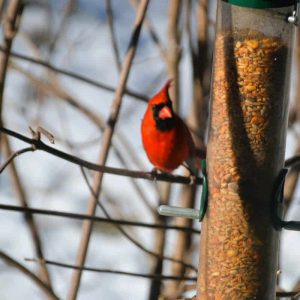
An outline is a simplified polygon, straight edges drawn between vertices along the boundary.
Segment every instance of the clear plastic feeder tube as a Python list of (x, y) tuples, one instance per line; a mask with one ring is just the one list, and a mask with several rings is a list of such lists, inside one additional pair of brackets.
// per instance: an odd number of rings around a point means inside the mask
[(197, 299), (232, 300), (256, 299), (261, 300), (275, 299), (276, 274), (278, 266), (278, 232), (274, 229), (271, 219), (271, 203), (274, 192), (274, 182), (284, 164), (291, 57), (293, 42), (294, 25), (287, 22), (287, 17), (292, 14), (294, 8), (293, 1), (237, 0), (219, 1), (218, 5), (212, 86), (211, 113), (207, 158), (208, 188), (209, 192), (208, 209), (202, 227), (200, 262), (200, 278), (198, 284)]

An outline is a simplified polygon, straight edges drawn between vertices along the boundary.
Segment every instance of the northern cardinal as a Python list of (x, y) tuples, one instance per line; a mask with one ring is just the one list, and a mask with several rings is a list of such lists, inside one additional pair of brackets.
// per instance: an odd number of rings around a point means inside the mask
[(172, 80), (169, 80), (160, 91), (149, 100), (148, 106), (142, 121), (141, 130), (143, 146), (150, 161), (154, 166), (157, 169), (164, 172), (171, 172), (185, 162), (190, 161), (195, 165), (190, 167), (189, 170), (194, 169), (199, 167), (199, 159), (197, 160), (196, 156), (197, 152), (190, 132), (188, 128), (180, 117), (174, 112), (168, 91)]

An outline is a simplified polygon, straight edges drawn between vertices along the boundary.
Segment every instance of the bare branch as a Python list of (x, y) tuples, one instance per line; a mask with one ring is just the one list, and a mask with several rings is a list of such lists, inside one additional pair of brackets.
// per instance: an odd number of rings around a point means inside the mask
[[(8, 4), (3, 25), (4, 37), (4, 43), (3, 47), (4, 51), (0, 53), (0, 128), (3, 124), (2, 118), (4, 91), (7, 73), (8, 64), (10, 56), (10, 53), (14, 38), (18, 31), (23, 10), (25, 3), (19, 0), (11, 0)], [(25, 192), (15, 165), (13, 159), (19, 154), (34, 150), (27, 148), (26, 151), (24, 149), (16, 153), (12, 153), (9, 141), (7, 136), (3, 137), (0, 131), (0, 152), (3, 140), (5, 150), (9, 158), (1, 170), (0, 174), (4, 168), (10, 163), (11, 176), (14, 183), (20, 204), (27, 207), (28, 203)], [(30, 231), (37, 256), (41, 259), (43, 259), (42, 245), (36, 225), (31, 215), (26, 215), (26, 221)], [(40, 271), (43, 282), (48, 286), (50, 291), (52, 291), (51, 282), (47, 268), (43, 265), (40, 266)]]
[[(33, 58), (29, 56), (25, 55), (12, 51), (11, 50), (10, 55), (11, 56), (18, 59), (28, 61), (34, 64), (42, 66), (47, 68), (54, 72), (58, 73), (65, 76), (84, 82), (95, 87), (103, 89), (110, 92), (115, 92), (115, 87), (102, 83), (99, 82), (89, 78), (85, 77), (74, 72), (68, 71), (52, 65), (42, 60)], [(124, 94), (125, 94), (134, 98), (135, 99), (140, 100), (146, 102), (148, 102), (149, 97), (133, 91), (127, 88), (124, 90)], [(0, 47), (0, 51), (6, 53), (7, 51), (1, 44)]]
[[(299, 164), (290, 171), (286, 179), (284, 193), (284, 199), (286, 211), (287, 212), (294, 197), (296, 190), (299, 177), (300, 166)], [(295, 128), (298, 124), (300, 116), (300, 111), (299, 113), (300, 105), (300, 76), (298, 71), (297, 74), (297, 82), (294, 86), (295, 92), (294, 90), (295, 103), (291, 107), (289, 113), (289, 127)], [(294, 51), (299, 53), (295, 53), (297, 67), (299, 70), (300, 64), (300, 52), (296, 51), (295, 50), (299, 49), (300, 43), (300, 32), (299, 27), (296, 31), (296, 38), (297, 46)], [(298, 135), (296, 138), (297, 142), (297, 145), (295, 150), (294, 155), (300, 155), (300, 143)]]
[(299, 165), (300, 163), (300, 155), (296, 155), (290, 158), (285, 161), (285, 167), (289, 168), (290, 167), (295, 167)]
[(296, 299), (296, 296), (297, 298), (300, 294), (300, 292), (285, 292), (279, 291), (281, 292), (276, 292), (276, 298), (282, 298), (291, 297), (291, 299)]
[(296, 300), (299, 299), (300, 295), (300, 291), (297, 291), (296, 294), (295, 293), (292, 297), (292, 299)]
[[(106, 273), (122, 275), (138, 277), (142, 278), (146, 278), (164, 280), (173, 280), (178, 281), (176, 280), (196, 281), (198, 277), (188, 277), (172, 276), (156, 274), (148, 274), (129, 272), (115, 270), (107, 269), (101, 269), (89, 267), (81, 267), (64, 263), (62, 263), (55, 261), (47, 260), (43, 260), (42, 263), (43, 263), (59, 267), (74, 269), (83, 271), (87, 271), (101, 273)], [(26, 261), (33, 262), (38, 262), (39, 260), (37, 259), (25, 258)]]
[(49, 42), (49, 52), (48, 56), (50, 60), (50, 58), (54, 52), (57, 43), (62, 35), (66, 30), (67, 25), (68, 23), (68, 19), (70, 16), (75, 5), (76, 0), (69, 0), (66, 4), (64, 8), (62, 19), (59, 24), (58, 29), (54, 35), (52, 40), (50, 41)]
[[(94, 123), (102, 132), (105, 128), (106, 124), (102, 117), (98, 114), (86, 106), (82, 104), (80, 100), (71, 95), (66, 91), (65, 91), (56, 78), (52, 78), (51, 82), (47, 83), (34, 76), (27, 71), (12, 63), (11, 67), (24, 75), (41, 89), (54, 95), (60, 99), (65, 101), (73, 108), (84, 114), (92, 123)], [(134, 153), (133, 148), (126, 138), (122, 135), (116, 132), (115, 137), (117, 137), (123, 149), (128, 153), (135, 164), (140, 167), (142, 165), (135, 155), (131, 155)], [(116, 154), (122, 163), (124, 162), (121, 152), (115, 147)]]
[[(299, 177), (300, 165), (295, 163), (291, 159), (293, 158), (291, 158), (285, 162), (288, 164), (291, 162), (292, 169), (288, 174), (285, 181), (284, 197), (284, 201), (286, 212), (287, 212), (290, 205), (291, 204), (295, 194)], [(299, 141), (297, 147), (295, 151), (295, 155), (299, 154), (300, 152), (300, 144)]]
[(114, 54), (115, 61), (117, 68), (118, 71), (122, 70), (121, 69), (121, 61), (120, 57), (119, 50), (116, 39), (114, 24), (114, 20), (113, 13), (111, 5), (111, 0), (106, 0), (106, 11), (108, 23), (110, 34), (112, 46)]
[[(179, 81), (178, 66), (180, 58), (180, 34), (178, 28), (179, 19), (180, 13), (181, 0), (169, 0), (168, 19), (167, 27), (168, 31), (168, 51), (164, 55), (165, 61), (167, 66), (168, 78), (172, 78), (174, 82), (173, 88), (171, 90), (171, 96), (173, 104), (175, 110), (178, 111), (179, 107)], [(165, 232), (160, 232), (155, 235), (155, 241), (156, 251), (159, 252), (162, 256), (165, 250), (166, 237)], [(158, 299), (161, 292), (161, 287), (162, 283), (158, 280), (153, 280), (150, 287), (148, 300)], [(162, 191), (160, 201), (165, 202), (162, 204), (168, 204), (172, 186), (169, 184), (162, 184)], [(155, 273), (162, 273), (163, 269), (163, 260), (160, 257), (155, 261), (154, 270)], [(173, 263), (175, 260), (184, 261), (177, 258), (172, 258)], [(162, 218), (158, 219), (163, 222)], [(180, 266), (185, 267), (181, 263)]]
[[(149, 250), (145, 247), (138, 241), (128, 234), (122, 227), (117, 224), (116, 223), (116, 227), (124, 236), (126, 238), (137, 247), (141, 250), (149, 255), (160, 259), (161, 260), (167, 260), (178, 263), (183, 266), (187, 268), (189, 268), (195, 271), (197, 270), (193, 265), (185, 263), (184, 261), (170, 257), (164, 256), (162, 254), (153, 252), (154, 251)], [(97, 201), (97, 204), (108, 219), (112, 219), (110, 215), (104, 206), (98, 199), (97, 195), (90, 184), (86, 175), (83, 168), (81, 168), (82, 173), (86, 183), (91, 193), (91, 196), (94, 197), (95, 201)]]
[[(11, 176), (19, 203), (25, 208), (29, 207), (28, 206), (28, 201), (25, 189), (23, 185), (19, 175), (18, 170), (13, 160), (10, 160), (9, 168)], [(41, 240), (37, 226), (31, 214), (26, 214), (25, 219), (29, 229), (33, 243), (36, 254), (40, 259), (43, 259), (43, 249)], [(51, 281), (49, 273), (45, 265), (40, 265), (40, 270), (39, 270), (41, 278), (52, 290)], [(14, 153), (12, 152), (8, 136), (3, 136), (4, 148), (7, 156), (12, 157), (14, 156)], [(34, 151), (34, 146), (30, 146), (30, 151)]]
[(0, 251), (0, 257), (8, 264), (19, 270), (23, 273), (35, 283), (36, 283), (38, 287), (44, 291), (47, 296), (51, 299), (54, 299), (59, 300), (59, 299), (50, 288), (33, 273), (18, 262), (6, 254), (2, 251)]
[[(66, 101), (70, 105), (77, 110), (81, 112), (102, 131), (103, 131), (105, 127), (105, 123), (101, 116), (88, 108), (81, 103), (81, 102), (70, 95), (62, 88), (57, 80), (51, 80), (54, 81), (48, 84), (19, 67), (14, 64), (13, 63), (12, 67), (23, 74), (34, 83), (39, 87), (47, 92), (51, 92), (62, 100)], [(123, 151), (126, 150), (127, 154), (129, 154), (134, 163), (141, 169), (141, 164), (136, 155), (133, 155), (134, 152), (131, 145), (125, 137), (117, 132), (116, 131), (115, 135), (120, 143), (120, 147), (122, 147), (122, 152), (118, 149), (114, 143), (112, 145), (114, 148), (116, 155), (120, 161), (126, 168), (128, 164), (126, 162), (124, 158)], [(143, 192), (139, 186), (136, 182), (132, 181), (132, 183), (137, 192), (148, 209), (153, 213), (153, 207), (149, 203)]]
[[(206, 124), (205, 104), (203, 92), (203, 74), (205, 70), (205, 66), (203, 62), (205, 61), (207, 42), (206, 36), (207, 28), (207, 16), (205, 8), (207, 0), (202, 1), (203, 6), (198, 5), (190, 0), (183, 1), (184, 7), (185, 27), (188, 38), (191, 61), (193, 97), (192, 98), (190, 112), (187, 121), (188, 126), (194, 129), (193, 137), (198, 148), (203, 149)], [(172, 256), (179, 260), (186, 260), (188, 257), (191, 249), (192, 237), (189, 233), (176, 232)], [(179, 198), (181, 207), (194, 207), (196, 200), (196, 186), (182, 186)], [(184, 282), (169, 282), (164, 289), (164, 297), (172, 299), (177, 299), (183, 292), (184, 286)], [(183, 276), (187, 270), (181, 265), (174, 263), (171, 266), (171, 274), (174, 276)], [(192, 35), (191, 25), (194, 15), (196, 15), (197, 29), (197, 43), (195, 49), (194, 49), (192, 41), (195, 39)], [(191, 220), (183, 218), (177, 218), (175, 221), (177, 225), (192, 226), (193, 222)]]
[(5, 1), (4, 0), (0, 0), (0, 22), (2, 22), (2, 19), (5, 5)]
[(208, 105), (205, 88), (204, 81), (204, 75), (208, 65), (207, 60), (207, 56), (208, 42), (207, 38), (208, 26), (208, 17), (207, 12), (208, 0), (203, 0), (200, 5), (196, 5), (197, 29), (197, 45), (194, 50), (192, 41), (193, 39), (191, 29), (191, 15), (193, 12), (193, 5), (192, 1), (185, 2), (186, 6), (186, 12), (187, 16), (186, 25), (187, 34), (188, 34), (189, 47), (191, 58), (193, 77), (193, 97), (192, 108), (190, 113), (188, 125), (192, 130), (196, 139), (196, 144), (200, 149), (203, 148), (207, 127)]
[[(109, 116), (107, 121), (107, 125), (103, 133), (102, 144), (102, 148), (99, 154), (98, 161), (99, 165), (105, 165), (107, 160), (108, 155), (116, 123), (118, 118), (127, 81), (135, 54), (143, 22), (149, 2), (149, 0), (141, 0), (131, 35), (127, 52), (123, 62), (118, 85), (116, 90), (114, 99)], [(92, 229), (93, 223), (89, 221), (83, 221), (83, 231), (77, 257), (76, 264), (80, 267), (84, 265)], [(103, 173), (98, 173), (94, 176), (93, 187), (96, 197), (92, 195), (91, 196), (88, 203), (88, 215), (94, 215), (97, 207), (97, 201), (95, 201), (99, 196), (101, 191), (103, 178)], [(75, 300), (78, 292), (81, 276), (81, 270), (74, 270), (71, 281), (71, 285), (67, 299), (70, 300)]]
[(27, 152), (33, 151), (35, 150), (32, 146), (30, 147), (24, 148), (20, 150), (13, 152), (3, 164), (0, 168), (0, 175), (5, 169), (14, 159), (15, 158), (20, 155)]
[(179, 22), (181, 10), (182, 0), (169, 0), (168, 19), (168, 52), (167, 61), (168, 77), (174, 79), (174, 92), (172, 98), (175, 110), (179, 112), (179, 72), (178, 72), (181, 53), (180, 42), (180, 36), (181, 36), (179, 28)]
[[(189, 256), (187, 254), (189, 249), (191, 245), (192, 238), (189, 233), (178, 232), (175, 239), (172, 253), (172, 257), (178, 260), (188, 260)], [(180, 192), (180, 207), (193, 207), (195, 200), (196, 190), (195, 186), (183, 186)], [(164, 296), (171, 299), (176, 299), (182, 294), (184, 285), (182, 284), (185, 282), (181, 282), (181, 284), (174, 285), (171, 281), (164, 289)], [(171, 268), (171, 274), (174, 276), (183, 276), (186, 274), (187, 270), (182, 264), (172, 263)], [(177, 226), (192, 227), (193, 221), (189, 219), (183, 218), (177, 218), (175, 221)]]
[[(293, 291), (296, 292), (296, 296), (295, 294), (292, 299), (297, 300), (298, 298), (299, 296), (300, 298), (300, 279), (298, 279), (296, 283), (295, 283), (293, 287)], [(299, 41), (300, 43), (300, 40)]]
[(7, 9), (3, 26), (4, 36), (4, 44), (3, 46), (4, 52), (0, 54), (0, 125), (2, 125), (3, 96), (6, 78), (8, 62), (9, 60), (9, 55), (14, 38), (18, 30), (19, 24), (19, 20), (23, 10), (23, 6), (19, 0), (11, 0), (7, 8)]
[[(105, 128), (105, 122), (101, 116), (81, 103), (80, 101), (63, 89), (60, 84), (56, 79), (57, 78), (52, 78), (50, 83), (45, 82), (42, 80), (34, 76), (29, 72), (21, 68), (15, 64), (11, 64), (11, 67), (24, 75), (36, 85), (40, 88), (46, 92), (53, 94), (61, 100), (65, 101), (73, 108), (84, 114), (92, 123), (94, 123), (102, 132)], [(132, 147), (125, 137), (120, 134), (116, 133), (115, 135), (121, 143), (122, 149), (126, 151), (131, 157), (135, 164), (140, 167), (141, 164), (135, 155), (132, 155), (133, 151)], [(123, 164), (124, 161), (122, 153), (114, 146), (116, 154)]]
[(24, 207), (16, 206), (12, 205), (0, 204), (0, 209), (9, 211), (20, 212), (31, 214), (37, 214), (51, 216), (69, 218), (77, 220), (91, 220), (95, 222), (115, 224), (123, 225), (128, 226), (132, 226), (143, 227), (151, 229), (172, 230), (185, 231), (190, 232), (196, 234), (200, 234), (200, 231), (189, 227), (185, 227), (172, 225), (168, 225), (156, 224), (140, 222), (131, 221), (127, 220), (115, 219), (109, 218), (111, 219), (96, 216), (92, 216), (83, 214), (79, 214), (61, 211), (53, 210), (40, 209), (29, 207)]
[[(166, 246), (167, 236), (167, 231), (157, 231), (154, 236), (154, 248), (156, 252), (160, 255), (154, 262), (154, 266), (152, 267), (153, 273), (162, 274), (163, 270), (163, 265), (164, 261), (162, 258), (164, 254)], [(168, 205), (170, 200), (171, 190), (172, 187), (170, 183), (163, 183), (161, 186), (161, 190), (158, 202), (159, 205)], [(150, 286), (149, 291), (149, 295), (148, 300), (154, 300), (158, 299), (160, 294), (161, 294), (162, 282), (161, 280), (153, 279)], [(164, 216), (158, 215), (156, 217), (157, 221), (162, 224), (166, 224), (167, 220)], [(180, 259), (172, 258), (174, 263), (174, 259), (178, 261)], [(181, 267), (184, 265), (180, 263)]]
[[(38, 150), (44, 151), (50, 154), (75, 164), (97, 172), (102, 173), (107, 173), (122, 176), (127, 176), (127, 177), (144, 179), (154, 181), (162, 181), (175, 183), (186, 184), (192, 184), (191, 178), (183, 176), (178, 175), (174, 175), (167, 173), (162, 173), (144, 172), (110, 167), (102, 165), (95, 164), (64, 152), (56, 149), (45, 144), (41, 140), (37, 140), (29, 138), (16, 132), (0, 126), (0, 132), (1, 132), (14, 137), (24, 142), (34, 146)], [(197, 177), (194, 183), (197, 184), (202, 184), (202, 178)]]
[[(164, 61), (167, 61), (167, 54), (166, 50), (163, 46), (161, 42), (157, 33), (156, 33), (154, 28), (149, 18), (150, 17), (146, 17), (144, 21), (144, 25), (147, 29), (149, 32), (151, 38), (154, 43), (158, 49), (160, 53), (160, 54)], [(129, 1), (133, 8), (136, 10), (138, 6), (138, 1), (136, 0), (131, 0)]]

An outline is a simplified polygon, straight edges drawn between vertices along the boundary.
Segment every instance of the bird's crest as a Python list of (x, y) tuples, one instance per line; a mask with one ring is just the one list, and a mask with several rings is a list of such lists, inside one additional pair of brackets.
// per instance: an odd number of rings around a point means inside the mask
[(160, 91), (156, 94), (149, 100), (149, 104), (152, 105), (161, 103), (171, 101), (169, 95), (169, 89), (172, 84), (174, 81), (173, 79), (169, 79)]

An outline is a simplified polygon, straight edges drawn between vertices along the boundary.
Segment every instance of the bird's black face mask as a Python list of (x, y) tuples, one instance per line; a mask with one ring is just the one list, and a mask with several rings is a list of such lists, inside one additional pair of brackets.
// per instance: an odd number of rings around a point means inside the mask
[(156, 124), (156, 128), (161, 131), (168, 131), (174, 128), (175, 124), (175, 120), (173, 111), (172, 107), (172, 103), (171, 101), (167, 101), (156, 105), (153, 105), (152, 108), (153, 116)]

